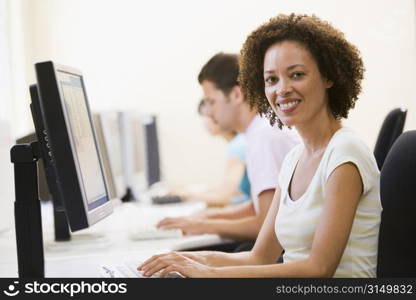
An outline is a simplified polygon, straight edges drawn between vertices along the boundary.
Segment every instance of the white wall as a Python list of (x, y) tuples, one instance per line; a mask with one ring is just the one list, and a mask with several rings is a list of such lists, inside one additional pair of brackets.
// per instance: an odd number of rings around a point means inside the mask
[(9, 48), (4, 46), (9, 44), (8, 27), (9, 22), (8, 13), (8, 7), (6, 1), (0, 0), (0, 233), (6, 229), (12, 228), (12, 216), (14, 197), (13, 167), (10, 161), (10, 149), (13, 144), (12, 137), (11, 126), (10, 126), (13, 114), (12, 101), (12, 90), (11, 67), (10, 60), (11, 58)]
[(10, 160), (10, 149), (13, 143), (12, 142), (10, 131), (10, 126), (9, 122), (0, 119), (0, 188), (0, 235), (3, 230), (12, 228), (13, 224), (13, 214), (14, 192), (14, 185), (13, 166)]
[[(166, 178), (173, 183), (214, 182), (222, 169), (224, 144), (221, 140), (207, 136), (196, 114), (196, 106), (201, 94), (196, 78), (201, 66), (218, 51), (238, 52), (246, 36), (258, 26), (277, 14), (294, 12), (313, 13), (333, 23), (361, 50), (366, 68), (364, 91), (346, 124), (356, 129), (372, 148), (381, 122), (388, 111), (397, 106), (409, 107), (408, 128), (416, 128), (415, 114), (416, 104), (413, 93), (415, 61), (415, 9), (413, 0), (354, 0), (342, 1), (320, 0), (293, 0), (289, 1), (267, 0), (245, 1), (185, 1), (71, 0), (12, 0), (11, 7), (13, 29), (21, 25), (23, 37), (24, 64), (16, 67), (26, 74), (23, 87), (34, 81), (33, 63), (43, 60), (52, 60), (81, 69), (84, 73), (91, 106), (94, 110), (109, 109), (134, 109), (159, 114), (163, 158)], [(28, 113), (20, 106), (14, 115), (19, 117), (21, 127), (29, 127), (30, 121)], [(21, 96), (14, 102), (26, 105)], [(15, 64), (23, 63), (16, 60)]]

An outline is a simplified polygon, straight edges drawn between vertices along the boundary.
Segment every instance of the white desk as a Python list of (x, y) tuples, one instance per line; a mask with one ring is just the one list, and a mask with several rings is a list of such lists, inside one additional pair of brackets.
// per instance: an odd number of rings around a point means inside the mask
[[(215, 235), (203, 235), (169, 239), (132, 241), (129, 237), (130, 231), (137, 227), (153, 224), (162, 218), (168, 216), (180, 216), (190, 214), (206, 207), (201, 203), (186, 203), (156, 206), (126, 203), (115, 205), (113, 214), (89, 228), (72, 234), (71, 242), (54, 242), (52, 205), (48, 203), (42, 205), (42, 214), (45, 262), (45, 277), (99, 277), (98, 265), (118, 263), (130, 260), (142, 261), (157, 253), (215, 245), (230, 242)], [(0, 277), (17, 277), (17, 261), (15, 235), (14, 230), (0, 233)]]

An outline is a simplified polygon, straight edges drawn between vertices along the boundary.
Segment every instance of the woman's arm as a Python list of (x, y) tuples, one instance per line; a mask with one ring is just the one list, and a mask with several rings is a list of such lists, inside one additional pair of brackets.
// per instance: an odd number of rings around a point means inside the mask
[(173, 265), (177, 266), (182, 265), (186, 265), (193, 270), (196, 268), (197, 271), (192, 271), (183, 275), (190, 276), (198, 276), (207, 277), (214, 269), (214, 267), (250, 265), (263, 264), (274, 264), (282, 252), (282, 248), (276, 238), (274, 231), (274, 224), (279, 204), (280, 190), (276, 187), (272, 203), (268, 209), (267, 216), (259, 234), (255, 245), (252, 251), (236, 253), (227, 253), (215, 251), (181, 252), (175, 252), (153, 256), (142, 264), (139, 269), (144, 271), (149, 276), (155, 272)]
[(186, 258), (186, 265), (181, 259), (163, 260), (163, 256), (158, 261), (150, 260), (149, 264), (145, 265), (147, 271), (154, 272), (163, 268), (165, 273), (177, 270), (186, 276), (211, 277), (331, 277), (335, 273), (346, 246), (352, 226), (357, 206), (363, 190), (362, 180), (356, 166), (351, 163), (346, 163), (337, 167), (330, 176), (326, 184), (325, 205), (314, 237), (310, 255), (306, 259), (289, 263), (277, 264), (272, 264), (281, 252), (282, 248), (275, 236), (273, 242), (274, 226), (274, 217), (277, 213), (277, 207), (271, 208), (253, 250), (241, 261), (250, 265), (246, 266), (214, 267), (207, 266), (196, 262), (192, 265), (192, 259)]
[[(336, 270), (347, 244), (359, 200), (363, 191), (363, 184), (358, 170), (354, 164), (350, 163), (346, 163), (336, 168), (330, 176), (327, 182), (326, 187), (325, 204), (320, 221), (314, 236), (311, 252), (307, 259), (294, 262), (280, 264), (257, 266), (245, 266), (213, 268), (207, 275), (214, 277), (332, 277)], [(178, 268), (179, 272), (184, 269)]]

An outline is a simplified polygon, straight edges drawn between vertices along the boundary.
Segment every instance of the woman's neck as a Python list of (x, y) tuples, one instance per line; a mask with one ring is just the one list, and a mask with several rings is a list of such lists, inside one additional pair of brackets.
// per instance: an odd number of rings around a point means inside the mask
[(306, 123), (308, 124), (301, 124), (295, 127), (302, 139), (305, 146), (306, 154), (311, 155), (315, 153), (320, 152), (325, 149), (334, 133), (342, 127), (341, 121), (335, 119), (332, 115), (324, 117), (316, 118), (311, 122)]

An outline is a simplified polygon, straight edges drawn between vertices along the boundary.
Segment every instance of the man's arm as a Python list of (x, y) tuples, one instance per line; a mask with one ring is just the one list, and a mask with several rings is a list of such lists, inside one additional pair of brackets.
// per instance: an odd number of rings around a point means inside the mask
[(197, 193), (190, 193), (188, 196), (188, 200), (195, 201), (201, 201), (206, 202), (208, 206), (218, 206), (222, 207), (228, 205), (231, 201), (234, 196), (238, 195), (239, 189), (239, 185), (244, 173), (245, 167), (244, 162), (237, 158), (229, 157), (227, 160), (225, 174), (224, 178), (221, 183), (217, 186), (211, 188), (206, 191)]
[(192, 215), (192, 217), (200, 218), (221, 219), (238, 219), (246, 217), (253, 216), (256, 214), (252, 201), (248, 201), (240, 204), (231, 205), (224, 208), (216, 209), (209, 209), (205, 211)]
[(226, 238), (229, 238), (237, 240), (255, 240), (257, 237), (261, 227), (267, 214), (269, 208), (272, 201), (275, 190), (268, 190), (261, 192), (258, 198), (259, 202), (259, 210), (257, 214), (251, 216), (240, 218), (224, 220), (226, 219), (212, 219), (206, 220), (206, 224), (208, 232), (206, 233), (214, 233)]
[(244, 174), (245, 166), (244, 162), (237, 158), (233, 157), (228, 157), (227, 159), (224, 177), (220, 184), (204, 189), (197, 189), (190, 187), (179, 188), (171, 190), (170, 194), (177, 195), (186, 200), (193, 201), (201, 201), (207, 203), (208, 206), (215, 207), (223, 207), (229, 204), (233, 197), (239, 194), (239, 184)]

